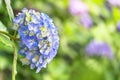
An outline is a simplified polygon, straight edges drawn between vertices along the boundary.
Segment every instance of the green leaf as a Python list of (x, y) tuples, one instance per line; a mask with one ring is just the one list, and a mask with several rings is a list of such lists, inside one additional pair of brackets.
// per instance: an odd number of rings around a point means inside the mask
[(97, 62), (97, 61), (93, 59), (90, 59), (86, 61), (86, 66), (90, 69), (94, 71), (99, 74), (102, 74), (104, 70), (103, 66)]
[[(12, 47), (12, 41), (9, 40), (11, 39), (7, 36), (1, 33), (0, 34), (0, 42), (1, 42), (7, 46)], [(0, 31), (7, 33), (8, 32), (7, 29), (4, 24), (2, 24), (1, 20), (0, 22)]]
[(112, 12), (114, 20), (117, 22), (120, 18), (120, 12), (118, 8), (114, 7), (112, 9), (113, 14)]
[(8, 65), (8, 62), (6, 58), (2, 56), (0, 56), (0, 62), (1, 60), (0, 65), (0, 70), (1, 70), (5, 69)]
[[(50, 77), (52, 80), (54, 80), (53, 78), (55, 78), (55, 80), (68, 80), (67, 78), (68, 78), (69, 75), (68, 74), (69, 73), (69, 69), (68, 66), (64, 60), (61, 59), (57, 59), (53, 61), (49, 64), (49, 66), (48, 66), (48, 71), (51, 76), (48, 77), (49, 79), (46, 78), (44, 79), (46, 80), (46, 79), (48, 80), (50, 80)], [(57, 73), (57, 74), (56, 73)], [(55, 75), (56, 74), (56, 75)], [(52, 77), (51, 77), (52, 76)]]
[(107, 25), (103, 23), (99, 23), (98, 26), (94, 27), (91, 31), (92, 34), (95, 39), (99, 41), (105, 41), (109, 43), (111, 43), (112, 42), (111, 31), (107, 29), (109, 28), (105, 26)]
[[(13, 53), (13, 48), (11, 47), (9, 47), (4, 44), (0, 41), (0, 55), (2, 50), (4, 52), (5, 51), (7, 53), (11, 53), (9, 54)], [(4, 54), (4, 53), (3, 52), (3, 54)]]
[(0, 9), (2, 5), (2, 0), (0, 0)]
[(0, 21), (0, 31), (8, 32), (7, 31), (7, 30), (4, 24)]
[(0, 34), (0, 41), (7, 46), (12, 47), (12, 40), (11, 42), (9, 37), (2, 34)]
[[(0, 34), (0, 41), (7, 46), (11, 47), (12, 45), (9, 37), (1, 33)], [(6, 32), (7, 33), (8, 32), (7, 29), (4, 24), (0, 21), (0, 31)]]

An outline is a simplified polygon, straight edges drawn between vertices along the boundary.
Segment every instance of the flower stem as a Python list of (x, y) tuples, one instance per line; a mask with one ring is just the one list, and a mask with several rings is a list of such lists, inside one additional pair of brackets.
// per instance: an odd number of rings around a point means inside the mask
[(13, 42), (14, 54), (13, 62), (12, 71), (12, 80), (15, 80), (15, 77), (17, 73), (16, 67), (17, 65), (17, 49), (14, 43)]
[(9, 16), (10, 20), (11, 20), (11, 22), (14, 17), (13, 9), (12, 8), (10, 4), (11, 4), (11, 1), (9, 0), (5, 0), (6, 6)]
[(17, 73), (16, 69), (17, 63), (17, 49), (14, 43), (15, 40), (19, 40), (19, 39), (11, 35), (10, 34), (3, 31), (0, 31), (0, 34), (3, 34), (7, 36), (13, 41), (12, 45), (14, 49), (14, 56), (13, 60), (12, 73), (12, 80), (15, 80), (15, 77)]
[[(12, 71), (12, 80), (15, 80), (15, 77), (17, 73), (16, 69), (17, 63), (17, 49), (15, 44), (14, 43), (15, 40), (19, 40), (20, 39), (16, 38), (16, 31), (14, 32), (14, 36), (11, 35), (5, 32), (1, 31), (0, 32), (1, 33), (10, 37), (10, 38), (13, 42), (14, 54), (13, 62)], [(14, 19), (14, 14), (12, 8), (10, 4), (12, 2), (9, 0), (5, 0), (6, 6), (9, 16), (9, 17), (12, 22), (13, 17)]]
[(0, 31), (0, 33), (8, 36), (8, 38), (9, 36), (11, 40), (19, 40), (19, 38), (17, 38), (11, 35), (10, 34), (3, 31)]

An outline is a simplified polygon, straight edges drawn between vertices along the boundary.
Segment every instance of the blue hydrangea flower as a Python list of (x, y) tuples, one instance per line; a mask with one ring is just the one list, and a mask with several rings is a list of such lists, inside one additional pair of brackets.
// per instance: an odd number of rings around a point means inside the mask
[(17, 30), (18, 30), (18, 34), (20, 37), (20, 47), (19, 54), (23, 55), (24, 57), (25, 58), (21, 59), (23, 65), (30, 65), (31, 70), (32, 69), (37, 68), (36, 73), (37, 73), (42, 69), (40, 68), (45, 68), (46, 66), (55, 56), (56, 55), (59, 43), (59, 39), (57, 29), (53, 23), (52, 19), (47, 15), (46, 14), (37, 12), (31, 9), (29, 10), (25, 8), (24, 8), (21, 13), (18, 14), (13, 20), (13, 28)]
[(108, 59), (112, 59), (113, 58), (113, 54), (110, 47), (107, 43), (103, 42), (99, 42), (94, 40), (89, 43), (88, 44), (85, 49), (86, 54), (92, 56), (93, 55), (100, 56), (104, 56), (110, 58)]

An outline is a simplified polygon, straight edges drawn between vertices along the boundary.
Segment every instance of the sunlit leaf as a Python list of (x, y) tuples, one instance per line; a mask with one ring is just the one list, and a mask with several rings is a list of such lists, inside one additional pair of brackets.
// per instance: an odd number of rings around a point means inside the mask
[(91, 69), (100, 74), (104, 71), (104, 70), (101, 64), (96, 61), (93, 59), (88, 59), (90, 60), (86, 61), (86, 66), (87, 66)]
[(0, 31), (8, 32), (7, 31), (7, 30), (4, 24), (0, 21)]
[[(0, 41), (7, 46), (12, 47), (12, 42), (11, 42), (9, 37), (1, 33), (0, 34)], [(0, 31), (2, 31), (7, 33), (7, 29), (6, 29), (5, 25), (2, 24), (2, 22), (0, 22)]]
[(2, 34), (0, 34), (0, 41), (7, 46), (12, 47), (12, 43), (8, 37)]
[(118, 8), (114, 7), (113, 7), (112, 11), (113, 9), (112, 13), (113, 11), (113, 17), (115, 21), (118, 21), (120, 18), (120, 12)]
[(109, 43), (113, 42), (112, 41), (111, 34), (110, 32), (104, 23), (99, 23), (98, 26), (97, 26), (91, 30), (91, 32), (94, 38), (99, 41), (105, 41)]
[(0, 70), (1, 70), (5, 69), (8, 65), (7, 59), (3, 57), (0, 56)]

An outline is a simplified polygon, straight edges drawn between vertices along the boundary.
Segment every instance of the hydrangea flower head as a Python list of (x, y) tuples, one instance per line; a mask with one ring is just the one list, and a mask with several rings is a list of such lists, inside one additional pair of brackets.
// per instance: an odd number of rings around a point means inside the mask
[(120, 33), (120, 21), (118, 21), (117, 24), (117, 29)]
[(83, 14), (88, 12), (88, 8), (87, 7), (82, 1), (78, 0), (69, 0), (69, 5), (68, 3), (69, 8), (69, 12), (73, 15), (76, 15)]
[(93, 23), (91, 18), (88, 14), (84, 14), (80, 16), (80, 22), (82, 25), (83, 26), (88, 29), (90, 29), (92, 27)]
[(120, 0), (107, 0), (112, 6), (116, 6), (120, 7)]
[(18, 32), (18, 33), (20, 37), (20, 47), (19, 54), (23, 55), (24, 57), (25, 58), (21, 59), (23, 65), (30, 65), (31, 70), (32, 69), (37, 68), (36, 73), (37, 73), (42, 69), (40, 68), (45, 68), (46, 66), (55, 56), (56, 55), (59, 43), (59, 39), (57, 29), (53, 23), (52, 19), (47, 15), (46, 14), (37, 12), (31, 9), (29, 10), (25, 8), (21, 11), (22, 12), (18, 14), (13, 20), (13, 28), (19, 31)]
[(89, 13), (87, 5), (83, 4), (85, 3), (80, 0), (69, 0), (68, 9), (69, 7), (69, 12), (74, 16), (78, 16), (80, 20), (79, 23), (80, 21), (80, 25), (81, 23), (83, 27), (88, 29), (92, 27), (93, 23), (91, 17), (90, 18)]
[(107, 43), (103, 42), (101, 42), (93, 40), (92, 42), (91, 40), (90, 44), (89, 42), (85, 49), (86, 54), (92, 56), (93, 55), (100, 56), (104, 56), (110, 58), (108, 59), (112, 59), (113, 58), (113, 54), (111, 50), (109, 45)]

